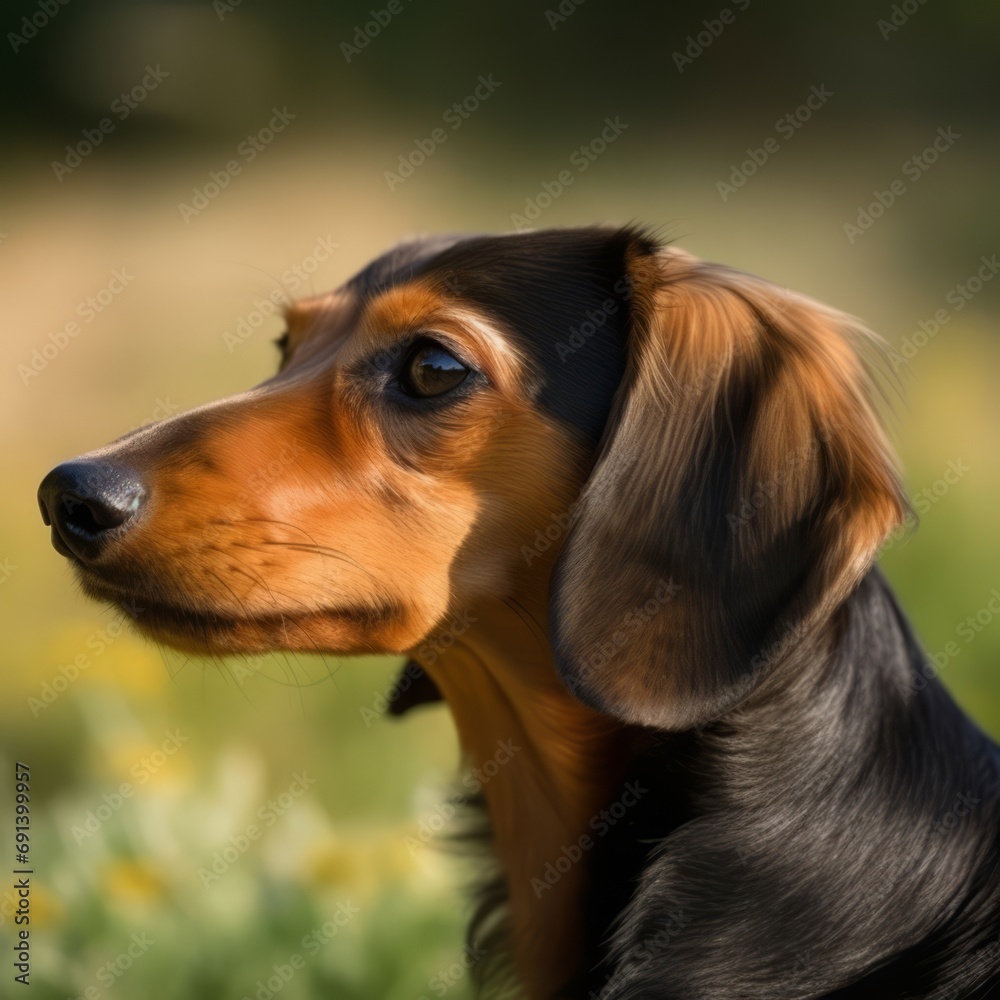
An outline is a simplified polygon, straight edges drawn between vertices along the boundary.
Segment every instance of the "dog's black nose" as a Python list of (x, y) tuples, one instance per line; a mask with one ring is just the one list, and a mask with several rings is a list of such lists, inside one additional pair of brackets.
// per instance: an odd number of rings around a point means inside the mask
[(96, 461), (78, 460), (59, 465), (44, 478), (37, 493), (44, 523), (52, 526), (52, 543), (62, 555), (75, 557), (83, 561), (96, 558), (104, 547), (115, 529), (121, 529), (137, 513), (147, 492), (131, 470)]

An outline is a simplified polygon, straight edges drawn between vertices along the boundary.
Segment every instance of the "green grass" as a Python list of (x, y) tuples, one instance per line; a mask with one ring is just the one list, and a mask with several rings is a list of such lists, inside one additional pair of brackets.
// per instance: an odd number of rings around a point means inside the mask
[[(177, 216), (176, 203), (203, 164), (159, 172), (152, 164), (131, 171), (97, 157), (54, 197), (49, 181), (14, 170), (2, 289), (8, 331), (3, 347), (8, 384), (0, 399), (6, 446), (0, 516), (0, 559), (14, 568), (0, 586), (6, 668), (0, 681), (0, 757), (8, 784), (15, 758), (31, 763), (33, 793), (33, 997), (44, 1000), (99, 994), (139, 1000), (257, 998), (257, 985), (303, 950), (302, 939), (349, 901), (360, 912), (281, 988), (280, 998), (436, 997), (462, 950), (461, 870), (433, 848), (410, 855), (405, 840), (449, 785), (459, 759), (452, 725), (443, 709), (367, 726), (361, 713), (391, 681), (392, 661), (269, 657), (253, 666), (191, 662), (158, 651), (129, 633), (100, 635), (115, 619), (80, 597), (39, 520), (33, 490), (53, 463), (114, 438), (165, 407), (178, 410), (235, 391), (266, 377), (276, 359), (268, 340), (281, 330), (273, 318), (233, 352), (223, 337), (328, 234), (341, 246), (310, 282), (318, 290), (330, 287), (407, 232), (510, 228), (509, 218), (547, 175), (549, 160), (505, 161), (481, 181), (462, 157), (503, 157), (503, 150), (469, 147), (426, 167), (394, 196), (385, 191), (380, 171), (394, 160), (392, 143), (358, 140), (348, 160), (303, 133), (276, 147), (188, 227)], [(873, 181), (862, 157), (800, 143), (723, 206), (714, 188), (722, 155), (709, 147), (681, 161), (627, 137), (539, 219), (541, 225), (640, 218), (664, 223), (690, 250), (765, 274), (864, 316), (896, 345), (989, 250), (977, 212), (993, 179), (971, 148), (958, 148), (906, 201), (851, 247), (839, 227)], [(914, 537), (893, 546), (882, 562), (929, 649), (940, 651), (1000, 584), (1000, 544), (994, 504), (1000, 489), (998, 346), (995, 331), (997, 291), (988, 288), (915, 358), (895, 429), (912, 494), (934, 486), (954, 459), (969, 469), (930, 504)], [(1000, 734), (999, 621), (987, 624), (942, 671), (943, 680), (984, 727)], [(133, 283), (27, 386), (16, 368), (121, 266), (135, 271)], [(317, 781), (208, 887), (198, 873), (253, 823), (258, 810), (305, 771)], [(97, 973), (126, 949), (134, 933), (156, 942), (107, 988)], [(913, 236), (947, 215), (953, 240), (927, 260), (914, 248)], [(135, 787), (95, 832), (79, 838), (73, 832), (126, 781)], [(80, 652), (90, 662), (50, 705), (31, 706)], [(143, 781), (134, 770), (177, 729), (187, 739)], [(886, 163), (923, 133), (916, 127), (882, 151)], [(468, 995), (466, 976), (447, 993)], [(0, 837), (7, 858), (10, 829)]]

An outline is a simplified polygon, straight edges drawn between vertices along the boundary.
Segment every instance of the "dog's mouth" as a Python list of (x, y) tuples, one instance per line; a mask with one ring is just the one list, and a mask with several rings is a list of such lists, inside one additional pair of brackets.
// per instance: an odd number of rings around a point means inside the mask
[(126, 588), (96, 575), (90, 568), (79, 566), (78, 570), (83, 590), (90, 597), (121, 610), (140, 632), (157, 642), (191, 654), (258, 654), (277, 651), (355, 654), (377, 651), (364, 638), (393, 616), (394, 609), (387, 607), (325, 606), (279, 610), (249, 614), (234, 614), (230, 610), (200, 605), (182, 596), (151, 596), (132, 586)]

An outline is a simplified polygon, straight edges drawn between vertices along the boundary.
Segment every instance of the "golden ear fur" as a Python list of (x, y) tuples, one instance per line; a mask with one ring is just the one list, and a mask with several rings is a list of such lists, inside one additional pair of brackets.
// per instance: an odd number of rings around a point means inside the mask
[(634, 254), (630, 265), (633, 305), (629, 366), (597, 460), (557, 566), (552, 601), (554, 644), (561, 673), (582, 698), (626, 720), (669, 729), (683, 729), (713, 718), (749, 692), (765, 671), (849, 594), (870, 567), (884, 538), (905, 515), (906, 505), (891, 452), (873, 404), (871, 382), (859, 354), (860, 341), (871, 337), (855, 319), (747, 274), (665, 248), (653, 254)]

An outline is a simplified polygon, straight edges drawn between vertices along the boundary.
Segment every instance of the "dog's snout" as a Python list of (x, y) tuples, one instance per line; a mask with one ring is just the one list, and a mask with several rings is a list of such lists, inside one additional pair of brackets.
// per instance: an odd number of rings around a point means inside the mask
[(102, 462), (78, 460), (59, 465), (46, 476), (40, 485), (38, 497), (44, 523), (52, 526), (52, 543), (61, 554), (86, 561), (96, 558), (116, 531), (125, 528), (140, 508), (147, 491), (132, 470)]

